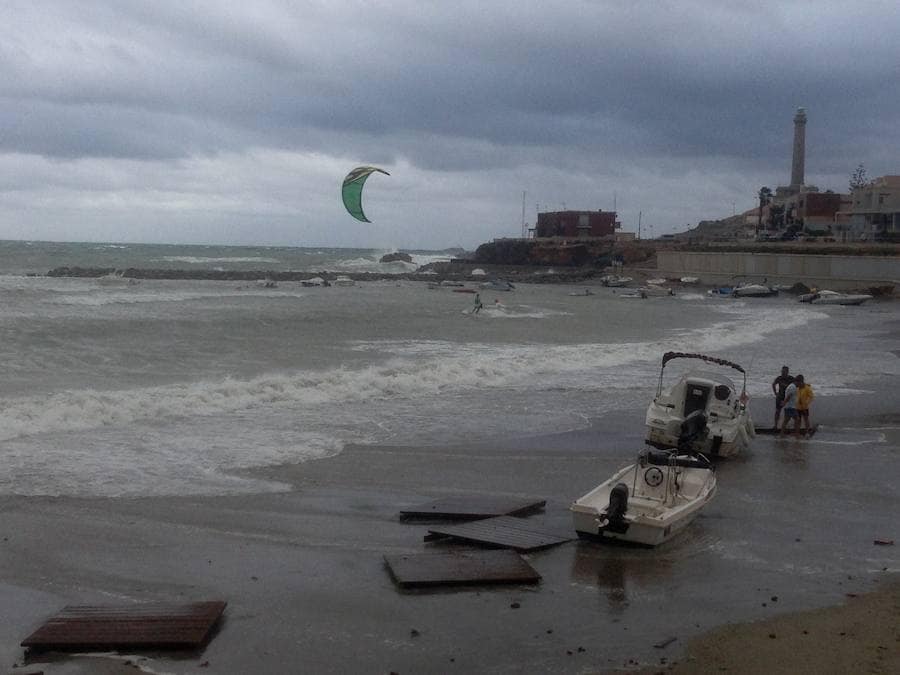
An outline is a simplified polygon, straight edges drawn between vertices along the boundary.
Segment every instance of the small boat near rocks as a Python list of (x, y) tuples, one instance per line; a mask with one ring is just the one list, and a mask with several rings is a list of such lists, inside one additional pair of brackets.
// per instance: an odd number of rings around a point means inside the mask
[(799, 296), (798, 301), (814, 304), (858, 305), (862, 304), (868, 300), (872, 300), (873, 296), (868, 294), (846, 294), (828, 290), (823, 290)]
[(764, 284), (742, 284), (733, 288), (732, 292), (732, 296), (737, 297), (768, 297), (778, 295), (778, 290)]
[(505, 280), (494, 279), (489, 281), (483, 282), (479, 285), (483, 290), (497, 291), (511, 291), (515, 289), (515, 287), (512, 283)]
[(672, 296), (675, 294), (672, 288), (652, 284), (648, 284), (644, 286), (641, 286), (638, 290), (642, 297), (655, 297)]
[(576, 532), (581, 538), (618, 540), (644, 546), (655, 546), (666, 542), (687, 527), (716, 493), (717, 486), (714, 468), (706, 456), (677, 452), (645, 451), (639, 454), (635, 463), (620, 470), (607, 480), (574, 502), (570, 507)]
[(632, 278), (611, 274), (600, 277), (600, 281), (604, 286), (611, 287), (624, 287), (634, 279)]

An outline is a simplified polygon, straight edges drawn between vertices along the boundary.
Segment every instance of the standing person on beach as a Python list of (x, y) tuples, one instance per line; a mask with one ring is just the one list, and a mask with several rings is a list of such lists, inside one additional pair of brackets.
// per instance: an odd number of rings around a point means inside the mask
[(812, 429), (809, 417), (809, 409), (814, 396), (812, 386), (805, 382), (803, 374), (798, 374), (795, 379), (797, 390), (797, 405), (796, 405), (798, 417), (797, 424), (797, 436), (801, 435), (801, 427), (805, 421), (805, 433), (810, 434)]
[(786, 388), (794, 382), (794, 378), (789, 375), (789, 366), (783, 366), (781, 370), (781, 374), (774, 379), (772, 383), (772, 390), (776, 398), (776, 402), (773, 428), (776, 433), (779, 431), (779, 421), (785, 398)]
[(784, 413), (784, 420), (781, 430), (782, 436), (787, 430), (788, 422), (793, 421), (793, 430), (795, 434), (799, 435), (799, 425), (797, 407), (797, 399), (798, 385), (793, 381), (784, 389), (784, 397), (782, 402), (782, 406)]

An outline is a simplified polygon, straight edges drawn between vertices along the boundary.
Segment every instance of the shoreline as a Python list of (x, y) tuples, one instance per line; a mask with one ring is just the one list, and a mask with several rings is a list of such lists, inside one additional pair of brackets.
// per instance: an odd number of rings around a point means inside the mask
[[(528, 519), (553, 531), (571, 529), (568, 502), (624, 461), (641, 411), (627, 410), (598, 425), (551, 435), (424, 447), (354, 444), (330, 459), (249, 470), (253, 475), (280, 480), (292, 486), (288, 492), (210, 497), (85, 498), (8, 496), (0, 498), (3, 582), (0, 586), (0, 654), (9, 672), (82, 673), (134, 673), (120, 657), (37, 656), (24, 662), (17, 642), (63, 605), (223, 599), (229, 603), (225, 619), (211, 643), (200, 654), (148, 654), (130, 659), (156, 672), (187, 673), (208, 662), (208, 672), (288, 672), (297, 668), (324, 673), (366, 672), (397, 673), (507, 672), (528, 663), (534, 672), (575, 673), (625, 670), (657, 673), (674, 666), (676, 673), (760, 672), (746, 654), (761, 641), (772, 672), (830, 672), (826, 670), (778, 670), (780, 649), (788, 652), (806, 629), (804, 648), (819, 649), (830, 631), (879, 636), (878, 643), (832, 642), (861, 664), (884, 640), (869, 620), (896, 627), (883, 598), (897, 601), (896, 561), (867, 570), (848, 560), (838, 568), (833, 561), (812, 577), (722, 557), (718, 550), (752, 534), (735, 529), (740, 518), (750, 518), (740, 488), (766, 472), (767, 456), (801, 444), (760, 443), (750, 458), (721, 464), (720, 471), (729, 499), (720, 499), (669, 547), (649, 550), (571, 542), (525, 556), (544, 578), (537, 587), (487, 587), (411, 592), (397, 590), (384, 567), (381, 556), (431, 550), (422, 540), (426, 525), (398, 521), (399, 509), (453, 493), (546, 497), (546, 510)], [(831, 548), (873, 547), (868, 534), (843, 541), (823, 537), (814, 524), (802, 531), (774, 523), (763, 528), (771, 546), (755, 546), (747, 552), (793, 566), (807, 564)], [(842, 615), (821, 625), (807, 620), (850, 597), (861, 609), (849, 631)], [(883, 513), (879, 533), (891, 538), (895, 532)], [(895, 547), (875, 547), (874, 554), (896, 559)], [(897, 414), (886, 414), (884, 423), (898, 424)]]

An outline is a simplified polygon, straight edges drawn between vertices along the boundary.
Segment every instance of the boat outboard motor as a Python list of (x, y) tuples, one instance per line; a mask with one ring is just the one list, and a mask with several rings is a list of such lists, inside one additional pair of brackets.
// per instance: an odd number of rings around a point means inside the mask
[(702, 410), (695, 410), (685, 417), (681, 425), (677, 448), (680, 450), (689, 450), (691, 443), (699, 438), (706, 429), (707, 425), (707, 419)]
[(609, 504), (606, 513), (607, 524), (604, 529), (619, 533), (623, 533), (628, 529), (628, 525), (624, 520), (624, 516), (627, 510), (628, 496), (628, 486), (624, 483), (620, 482), (613, 487), (610, 493)]

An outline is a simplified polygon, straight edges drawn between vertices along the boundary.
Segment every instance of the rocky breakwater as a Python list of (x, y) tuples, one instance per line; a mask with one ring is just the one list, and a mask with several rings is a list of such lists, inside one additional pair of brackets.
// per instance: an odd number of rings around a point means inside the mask
[(602, 268), (592, 266), (555, 268), (544, 265), (510, 265), (479, 263), (472, 260), (454, 260), (449, 262), (430, 263), (412, 272), (388, 273), (372, 272), (286, 271), (256, 270), (252, 271), (230, 270), (210, 270), (154, 268), (129, 268), (123, 269), (99, 267), (56, 267), (46, 274), (51, 277), (98, 278), (113, 275), (124, 279), (145, 280), (185, 280), (253, 282), (270, 280), (277, 282), (301, 282), (317, 277), (333, 282), (338, 276), (345, 276), (357, 281), (403, 280), (429, 282), (451, 281), (478, 282), (499, 278), (521, 283), (580, 283), (605, 274)]
[(96, 278), (112, 275), (127, 279), (150, 280), (193, 280), (216, 281), (259, 281), (263, 280), (284, 281), (302, 281), (317, 277), (333, 281), (338, 276), (344, 276), (359, 280), (376, 280), (417, 277), (417, 273), (402, 273), (398, 274), (366, 272), (362, 273), (339, 273), (324, 271), (282, 271), (260, 270), (230, 270), (147, 268), (127, 268), (123, 269), (94, 267), (72, 267), (65, 266), (52, 269), (46, 275), (50, 277)]

